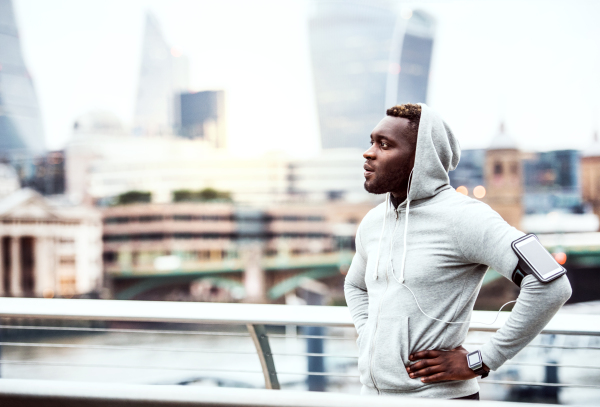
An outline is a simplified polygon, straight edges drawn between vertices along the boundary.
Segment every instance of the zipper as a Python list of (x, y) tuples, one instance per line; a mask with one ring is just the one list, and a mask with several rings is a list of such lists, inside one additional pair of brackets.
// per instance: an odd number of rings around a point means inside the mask
[[(373, 355), (373, 351), (377, 333), (378, 327), (378, 323), (382, 305), (389, 286), (389, 279), (387, 270), (387, 266), (385, 271), (386, 281), (386, 286), (381, 298), (378, 309), (378, 312), (376, 320), (375, 327), (371, 340), (371, 347), (369, 361), (369, 370), (371, 379), (376, 390), (379, 396), (381, 394), (376, 382), (372, 366)], [(398, 217), (398, 213), (396, 210), (396, 219), (392, 234), (389, 239), (393, 239), (397, 224)], [(390, 257), (389, 261), (391, 261), (391, 252)]]
[(382, 296), (378, 309), (378, 314), (376, 320), (375, 327), (372, 338), (371, 343), (371, 348), (369, 364), (369, 369), (371, 378), (374, 386), (377, 391), (378, 395), (380, 395), (380, 391), (377, 385), (374, 375), (372, 365), (374, 345), (376, 338), (378, 327), (379, 316), (381, 311), (381, 307), (386, 293), (389, 285), (388, 282), (388, 274), (386, 271), (386, 287)]

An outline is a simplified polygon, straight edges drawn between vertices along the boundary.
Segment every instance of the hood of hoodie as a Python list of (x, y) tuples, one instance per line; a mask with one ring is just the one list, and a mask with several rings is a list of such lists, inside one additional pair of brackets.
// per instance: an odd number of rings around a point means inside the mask
[(431, 197), (448, 188), (449, 182), (448, 172), (455, 169), (460, 159), (460, 147), (458, 141), (448, 126), (439, 115), (425, 104), (421, 104), (421, 115), (418, 133), (413, 172), (408, 197), (409, 201), (419, 200)]
[[(448, 172), (455, 169), (460, 159), (460, 148), (459, 143), (448, 126), (437, 113), (424, 104), (419, 104), (421, 108), (421, 114), (418, 132), (414, 166), (410, 178), (408, 198), (400, 205), (406, 207), (406, 220), (404, 224), (403, 258), (400, 270), (401, 270), (399, 283), (404, 283), (404, 273), (407, 248), (407, 236), (409, 228), (409, 216), (411, 202), (428, 199), (449, 188), (449, 181)], [(377, 263), (374, 271), (373, 278), (378, 279), (381, 245), (386, 229), (386, 221), (391, 204), (390, 200), (391, 194), (386, 194), (385, 208), (377, 255)]]

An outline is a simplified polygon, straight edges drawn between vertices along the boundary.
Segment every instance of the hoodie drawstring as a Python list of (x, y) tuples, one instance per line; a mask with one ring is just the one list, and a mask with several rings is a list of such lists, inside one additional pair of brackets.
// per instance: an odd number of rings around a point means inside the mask
[(380, 256), (380, 252), (382, 239), (384, 234), (386, 221), (388, 212), (388, 208), (390, 203), (390, 193), (387, 193), (386, 196), (385, 206), (385, 210), (382, 229), (381, 232), (378, 246), (378, 250), (376, 260), (375, 270), (374, 272), (373, 279), (377, 279), (378, 277), (378, 268)]
[[(404, 274), (407, 250), (407, 235), (410, 204), (409, 195), (413, 172), (412, 169), (409, 177), (407, 191), (407, 207), (404, 231), (403, 252), (403, 258), (401, 268), (401, 273), (400, 280), (396, 278), (392, 262), (392, 254), (393, 244), (396, 228), (394, 227), (391, 238), (390, 245), (390, 255), (389, 262), (392, 266), (392, 274), (394, 278), (398, 283), (403, 284), (404, 280)], [(378, 279), (378, 269), (380, 257), (382, 239), (383, 239), (388, 212), (389, 207), (391, 203), (390, 193), (388, 192), (386, 195), (385, 208), (383, 224), (378, 245), (377, 257), (373, 279)], [(386, 273), (388, 269), (386, 266)]]
[[(403, 246), (403, 256), (402, 260), (401, 269), (400, 279), (396, 278), (394, 270), (392, 264), (392, 274), (394, 278), (399, 284), (404, 285), (404, 276), (405, 266), (407, 254), (407, 236), (409, 216), (410, 206), (410, 200), (409, 195), (411, 183), (413, 173), (412, 169), (409, 177), (407, 191), (407, 203), (405, 223), (404, 229)], [(394, 235), (391, 239), (393, 240)]]
[[(407, 244), (406, 242), (407, 238), (408, 222), (409, 218), (410, 200), (407, 201), (407, 206), (405, 224), (404, 232), (403, 255), (403, 261), (402, 259), (401, 269), (400, 280), (396, 280), (401, 284), (405, 283), (404, 282), (404, 276), (405, 266), (407, 254)], [(392, 271), (393, 273), (393, 268)], [(395, 278), (395, 273), (394, 276)]]

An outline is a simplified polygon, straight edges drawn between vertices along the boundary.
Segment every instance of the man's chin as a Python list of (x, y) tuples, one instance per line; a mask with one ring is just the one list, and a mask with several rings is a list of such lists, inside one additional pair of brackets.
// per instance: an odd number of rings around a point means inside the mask
[(382, 194), (387, 192), (382, 188), (375, 184), (371, 183), (368, 182), (370, 181), (365, 180), (364, 185), (364, 189), (368, 192), (374, 194)]

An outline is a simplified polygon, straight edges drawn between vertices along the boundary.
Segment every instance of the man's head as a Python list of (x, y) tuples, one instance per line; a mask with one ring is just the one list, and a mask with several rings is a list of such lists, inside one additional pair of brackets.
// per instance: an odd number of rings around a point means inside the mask
[(408, 179), (414, 163), (418, 131), (422, 106), (415, 104), (405, 104), (392, 107), (386, 111), (387, 116), (382, 119), (372, 132), (371, 137), (371, 146), (363, 155), (366, 160), (364, 167), (365, 171), (365, 180), (364, 187), (369, 193), (379, 194), (391, 192), (395, 195), (405, 196), (408, 185)]

